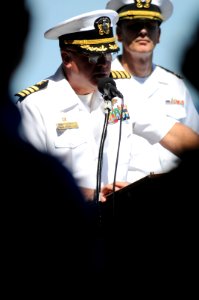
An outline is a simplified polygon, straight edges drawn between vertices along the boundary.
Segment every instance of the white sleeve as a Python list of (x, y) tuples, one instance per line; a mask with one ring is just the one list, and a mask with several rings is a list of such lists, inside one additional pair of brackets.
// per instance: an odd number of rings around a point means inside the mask
[(46, 133), (45, 124), (44, 124), (42, 116), (37, 106), (30, 102), (26, 102), (25, 100), (21, 102), (16, 103), (18, 104), (17, 105), (21, 114), (21, 123), (19, 127), (19, 133), (20, 135), (23, 139), (31, 144), (39, 150), (43, 152), (46, 151), (46, 137), (45, 139)]
[(198, 133), (199, 133), (199, 115), (196, 108), (192, 98), (189, 91), (188, 90), (184, 84), (184, 90), (186, 102), (185, 103), (185, 107), (186, 115), (182, 122), (183, 123), (188, 126), (192, 128), (192, 129)]
[(136, 111), (137, 112), (133, 114), (133, 133), (134, 133), (146, 139), (152, 144), (158, 143), (169, 131), (178, 121), (165, 115), (164, 113), (157, 112), (153, 107), (145, 106), (145, 108), (140, 109)]

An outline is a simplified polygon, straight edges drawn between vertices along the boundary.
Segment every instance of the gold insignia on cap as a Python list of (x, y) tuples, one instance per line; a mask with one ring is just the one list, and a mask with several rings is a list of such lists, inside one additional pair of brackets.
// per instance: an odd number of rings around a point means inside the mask
[(99, 18), (95, 21), (94, 26), (98, 31), (99, 35), (103, 35), (107, 34), (106, 35), (110, 33), (111, 22), (109, 17), (101, 17)]
[(107, 47), (106, 47), (103, 45), (97, 47), (89, 45), (83, 45), (79, 46), (83, 49), (88, 50), (91, 52), (106, 52), (108, 50), (117, 50), (118, 48), (119, 47), (115, 44), (107, 44)]
[(111, 78), (116, 79), (129, 79), (131, 78), (131, 74), (126, 71), (120, 70), (112, 70), (110, 76)]
[(145, 1), (141, 0), (135, 0), (136, 6), (139, 8), (144, 8), (142, 7), (146, 8), (149, 8), (152, 0), (147, 0)]
[(124, 7), (119, 13), (119, 19), (122, 20), (126, 20), (124, 19), (130, 20), (144, 18), (155, 20), (162, 22), (164, 19), (163, 14), (162, 16), (161, 11), (159, 5), (153, 4), (152, 5), (152, 0), (135, 0), (135, 2), (131, 4), (124, 6)]
[[(110, 17), (106, 15), (106, 10), (103, 15), (99, 17), (99, 14), (94, 20), (89, 18), (88, 23), (86, 23), (87, 27), (85, 27), (86, 30), (78, 30), (77, 28), (75, 32), (65, 34), (59, 37), (59, 41), (60, 47), (64, 47), (66, 45), (73, 45), (81, 48), (86, 51), (99, 53), (100, 52), (119, 52), (119, 47), (116, 41), (116, 37), (113, 30), (112, 21)], [(114, 24), (114, 18), (113, 21)]]
[(18, 101), (22, 101), (26, 96), (30, 95), (30, 94), (40, 90), (44, 88), (48, 85), (48, 80), (45, 80), (41, 81), (32, 86), (27, 88), (23, 90), (22, 90), (16, 94), (14, 95), (19, 97)]
[(81, 45), (96, 44), (106, 43), (110, 42), (114, 42), (117, 40), (113, 37), (111, 38), (100, 39), (86, 40), (74, 40), (76, 41), (72, 40), (74, 41), (70, 40), (72, 41), (68, 40), (64, 41), (65, 44)]

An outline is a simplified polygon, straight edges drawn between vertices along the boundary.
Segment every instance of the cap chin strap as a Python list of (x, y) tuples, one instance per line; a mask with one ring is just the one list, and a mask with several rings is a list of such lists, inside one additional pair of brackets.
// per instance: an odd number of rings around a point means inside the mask
[(64, 44), (68, 44), (81, 45), (86, 45), (108, 43), (112, 43), (116, 41), (117, 40), (113, 37), (111, 38), (97, 39), (93, 39), (85, 40), (87, 39), (81, 40), (64, 40)]
[(163, 21), (163, 17), (160, 12), (151, 11), (135, 10), (130, 10), (123, 12), (119, 13), (119, 20), (128, 19), (145, 18), (161, 21)]

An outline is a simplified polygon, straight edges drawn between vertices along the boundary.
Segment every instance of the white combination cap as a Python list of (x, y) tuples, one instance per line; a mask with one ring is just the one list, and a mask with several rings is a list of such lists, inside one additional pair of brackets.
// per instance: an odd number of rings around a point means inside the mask
[(136, 19), (149, 19), (156, 20), (160, 22), (166, 21), (172, 14), (173, 10), (173, 5), (171, 1), (172, 0), (118, 0), (109, 0), (106, 6), (107, 9), (112, 9), (118, 12), (119, 16), (119, 20), (123, 20), (125, 19), (129, 20)]
[(93, 52), (97, 53), (102, 52), (118, 52), (119, 48), (116, 42), (116, 38), (114, 35), (114, 28), (119, 18), (117, 12), (113, 10), (107, 9), (102, 10), (97, 10), (85, 13), (74, 17), (64, 21), (51, 28), (44, 33), (45, 38), (50, 39), (59, 39), (60, 45), (61, 47), (69, 45), (83, 50), (89, 52)]

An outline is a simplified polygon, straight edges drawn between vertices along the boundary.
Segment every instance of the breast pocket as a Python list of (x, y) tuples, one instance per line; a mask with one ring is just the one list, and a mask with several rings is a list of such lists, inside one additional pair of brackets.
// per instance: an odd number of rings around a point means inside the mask
[(166, 104), (166, 112), (167, 116), (171, 117), (177, 120), (178, 120), (182, 119), (186, 117), (186, 112), (184, 106), (180, 104)]
[(78, 172), (81, 172), (84, 168), (85, 170), (85, 164), (88, 160), (89, 150), (90, 146), (89, 148), (88, 142), (84, 136), (85, 135), (81, 135), (79, 130), (73, 129), (71, 130), (67, 130), (61, 135), (56, 137), (54, 141), (54, 147), (53, 154), (60, 160), (62, 164), (69, 168), (72, 173), (75, 177), (76, 179), (80, 179), (79, 178)]
[(79, 129), (69, 129), (62, 133), (61, 135), (57, 136), (54, 142), (55, 148), (68, 148), (72, 149), (77, 147), (87, 142), (86, 139), (87, 138), (83, 135), (82, 134)]

